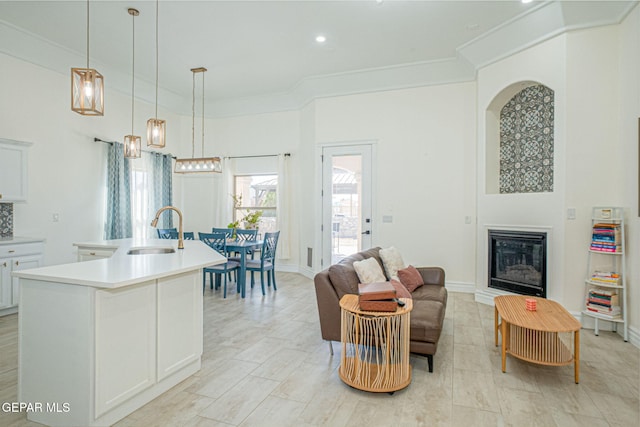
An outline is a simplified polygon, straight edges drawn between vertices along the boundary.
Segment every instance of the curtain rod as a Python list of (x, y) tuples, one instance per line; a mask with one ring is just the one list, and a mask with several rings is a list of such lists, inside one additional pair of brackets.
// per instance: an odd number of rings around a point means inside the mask
[[(176, 160), (178, 158), (169, 153), (164, 153), (142, 149), (141, 151), (144, 152), (153, 154), (166, 155), (164, 154), (171, 156), (172, 159)], [(120, 143), (116, 141), (106, 141), (96, 137), (94, 137), (94, 142), (102, 142), (107, 144), (112, 145), (115, 143)]]
[[(272, 157), (276, 157), (280, 155), (278, 154), (272, 154), (270, 155), (263, 155), (243, 156), (226, 156), (223, 158), (228, 159), (233, 159), (252, 158), (259, 158)], [(289, 153), (284, 153), (285, 158), (286, 157), (290, 157), (292, 155)]]

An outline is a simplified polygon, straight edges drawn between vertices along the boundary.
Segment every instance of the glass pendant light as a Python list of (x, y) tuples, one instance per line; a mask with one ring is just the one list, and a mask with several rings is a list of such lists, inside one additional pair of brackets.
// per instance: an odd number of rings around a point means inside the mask
[(158, 51), (158, 10), (159, 2), (156, 0), (156, 32), (155, 36), (156, 44), (155, 46), (156, 50), (156, 71), (155, 104), (155, 116), (147, 121), (147, 147), (165, 148), (166, 139), (165, 141), (166, 134), (166, 121), (158, 119), (158, 64), (159, 60)]
[(89, 68), (89, 0), (87, 0), (87, 17), (86, 34), (87, 64), (86, 68), (71, 68), (71, 103), (72, 110), (83, 115), (100, 116), (104, 116), (104, 82), (103, 77), (97, 70)]
[[(193, 75), (192, 94), (193, 98), (192, 105), (192, 158), (177, 159), (174, 171), (176, 173), (194, 173), (211, 172), (222, 173), (221, 161), (219, 157), (204, 157), (204, 73), (208, 70), (203, 67), (191, 69)], [(195, 153), (195, 75), (202, 72), (202, 155), (199, 159), (194, 157)]]
[(141, 137), (133, 135), (134, 123), (134, 100), (135, 78), (135, 17), (139, 15), (139, 10), (129, 7), (128, 12), (132, 17), (132, 59), (132, 91), (131, 124), (131, 134), (124, 137), (124, 158), (141, 158)]

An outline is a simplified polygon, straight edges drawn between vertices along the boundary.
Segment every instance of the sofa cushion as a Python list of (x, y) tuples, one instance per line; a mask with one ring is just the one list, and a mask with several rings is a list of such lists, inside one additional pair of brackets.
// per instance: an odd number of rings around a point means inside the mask
[(358, 286), (359, 280), (356, 272), (352, 264), (348, 263), (341, 263), (330, 266), (328, 273), (332, 284), (340, 300), (345, 294), (358, 294)]
[(382, 261), (386, 275), (389, 280), (399, 280), (398, 275), (398, 270), (404, 269), (406, 267), (403, 260), (399, 250), (392, 246), (392, 247), (381, 249), (379, 251), (379, 256)]
[(407, 287), (410, 292), (414, 292), (418, 288), (424, 285), (424, 282), (421, 274), (416, 268), (411, 265), (404, 269), (398, 270), (398, 274), (400, 282)]
[(413, 308), (410, 319), (410, 337), (412, 341), (421, 341), (431, 343), (437, 343), (442, 330), (445, 311), (445, 306), (441, 303), (436, 301), (422, 300), (417, 300), (413, 298)]
[(437, 285), (424, 285), (415, 290), (412, 294), (412, 298), (415, 300), (425, 300), (434, 301), (442, 303), (446, 306), (447, 300), (447, 292), (445, 287)]
[(390, 282), (396, 291), (396, 297), (399, 298), (407, 298), (411, 299), (412, 297), (411, 293), (410, 293), (402, 283), (396, 280), (390, 280)]
[(377, 259), (373, 257), (360, 261), (354, 261), (353, 266), (361, 283), (366, 284), (380, 282), (386, 282), (387, 280)]

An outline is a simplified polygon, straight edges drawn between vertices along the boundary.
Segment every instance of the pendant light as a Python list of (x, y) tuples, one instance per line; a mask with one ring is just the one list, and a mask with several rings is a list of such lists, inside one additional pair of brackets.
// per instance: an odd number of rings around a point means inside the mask
[(103, 77), (97, 70), (89, 68), (89, 0), (87, 0), (87, 17), (86, 34), (87, 64), (86, 68), (71, 68), (71, 106), (72, 110), (82, 115), (97, 116), (104, 116), (104, 82)]
[(129, 7), (128, 12), (132, 17), (132, 92), (131, 115), (131, 134), (124, 137), (124, 158), (141, 158), (141, 137), (133, 135), (134, 123), (134, 100), (135, 78), (135, 17), (139, 15), (139, 10)]
[(155, 43), (156, 53), (156, 76), (155, 99), (155, 116), (147, 121), (147, 146), (152, 147), (161, 148), (165, 148), (166, 124), (165, 120), (158, 119), (158, 67), (159, 60), (158, 51), (158, 10), (159, 2), (156, 0), (156, 32), (155, 37), (156, 45)]
[[(193, 98), (192, 105), (192, 158), (177, 159), (174, 172), (178, 173), (192, 173), (213, 172), (222, 173), (221, 161), (219, 157), (204, 157), (204, 73), (208, 70), (203, 67), (191, 69), (193, 75), (192, 94)], [(202, 157), (198, 158), (194, 158), (195, 152), (195, 75), (202, 72)]]

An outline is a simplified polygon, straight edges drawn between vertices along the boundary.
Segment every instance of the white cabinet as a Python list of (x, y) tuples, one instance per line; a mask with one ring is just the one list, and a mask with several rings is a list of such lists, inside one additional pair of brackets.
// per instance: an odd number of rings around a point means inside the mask
[(18, 304), (19, 292), (19, 278), (12, 278), (11, 273), (19, 270), (39, 267), (43, 265), (43, 253), (44, 247), (42, 242), (33, 242), (31, 243), (21, 243), (0, 245), (0, 315), (15, 313)]
[(102, 248), (98, 248), (85, 246), (78, 246), (78, 261), (80, 262), (93, 260), (107, 258), (111, 257), (115, 251), (115, 249)]
[(28, 148), (31, 144), (29, 143), (4, 139), (0, 139), (0, 202), (23, 202), (27, 200), (28, 166)]
[(32, 412), (28, 414), (29, 420), (52, 426), (80, 425), (85, 426), (110, 426), (199, 370), (201, 365), (203, 328), (203, 301), (200, 269), (111, 289), (103, 289), (57, 282), (21, 278), (22, 294), (19, 316), (19, 401), (32, 402), (59, 402), (61, 398), (73, 408), (68, 413)]
[[(158, 294), (158, 359), (157, 374), (158, 380), (164, 379), (200, 358), (202, 353), (203, 319), (202, 301), (200, 287), (201, 276), (197, 274), (182, 274), (158, 280), (157, 290)], [(199, 289), (195, 293), (194, 289)]]
[(132, 286), (113, 290), (101, 290), (96, 292), (95, 349), (96, 358), (95, 385), (96, 394), (95, 401), (95, 416), (99, 417), (155, 383), (156, 337), (156, 281), (150, 281)]

